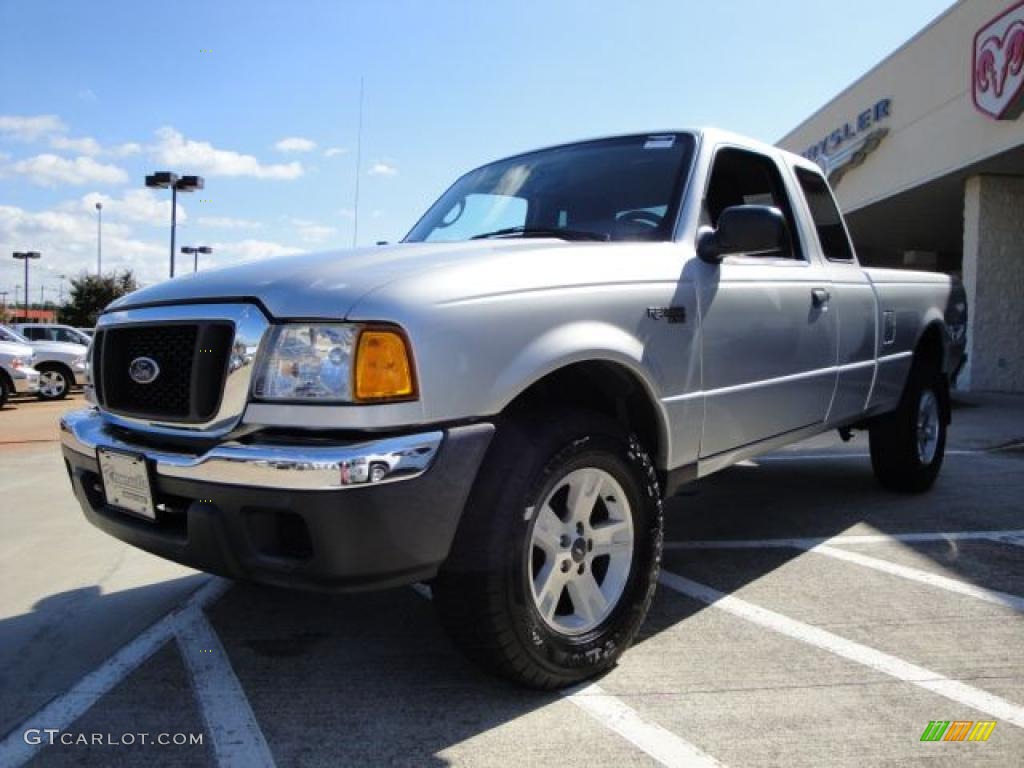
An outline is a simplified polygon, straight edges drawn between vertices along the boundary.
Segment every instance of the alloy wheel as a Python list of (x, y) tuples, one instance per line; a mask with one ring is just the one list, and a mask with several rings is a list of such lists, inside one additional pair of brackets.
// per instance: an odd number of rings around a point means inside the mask
[(609, 617), (623, 595), (630, 572), (634, 547), (633, 517), (627, 496), (618, 481), (607, 471), (593, 466), (570, 471), (554, 485), (536, 511), (530, 535), (528, 571), (534, 605), (544, 622), (557, 632), (568, 635), (579, 635), (593, 630)]

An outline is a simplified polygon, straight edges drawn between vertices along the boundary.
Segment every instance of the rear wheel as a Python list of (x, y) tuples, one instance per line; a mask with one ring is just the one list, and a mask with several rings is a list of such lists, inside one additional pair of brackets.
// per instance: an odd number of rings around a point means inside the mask
[(12, 388), (5, 373), (0, 370), (0, 407), (4, 406), (9, 398), (12, 391)]
[(66, 397), (70, 388), (70, 377), (66, 370), (57, 365), (43, 364), (37, 367), (40, 373), (38, 396), (40, 400), (57, 400)]
[(571, 684), (608, 670), (631, 642), (646, 615), (655, 589), (662, 548), (662, 510), (659, 490), (651, 461), (636, 439), (615, 422), (599, 414), (580, 413), (522, 416), (500, 427), (464, 513), (449, 559), (433, 586), (440, 620), (455, 643), (470, 657), (491, 671), (531, 687), (554, 688)]
[(869, 439), (873, 470), (879, 483), (890, 490), (913, 493), (927, 491), (934, 483), (943, 462), (948, 420), (945, 416), (946, 381), (941, 374), (912, 369), (906, 390), (896, 411), (877, 420), (870, 428)]

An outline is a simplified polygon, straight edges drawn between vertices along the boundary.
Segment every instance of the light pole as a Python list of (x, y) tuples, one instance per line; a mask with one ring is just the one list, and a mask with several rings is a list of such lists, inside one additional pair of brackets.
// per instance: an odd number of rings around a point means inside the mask
[(58, 293), (58, 304), (63, 306), (63, 284), (67, 276), (62, 274), (58, 276), (59, 280)]
[(188, 255), (191, 254), (194, 258), (194, 273), (198, 271), (198, 255), (201, 254), (207, 255), (213, 253), (213, 248), (206, 246), (198, 246), (194, 247), (190, 246), (184, 246), (180, 248), (181, 253)]
[(13, 258), (24, 261), (25, 265), (24, 269), (25, 273), (24, 280), (24, 298), (25, 320), (28, 321), (29, 303), (29, 261), (35, 259), (40, 259), (42, 255), (38, 252), (30, 251), (28, 252), (13, 252)]
[(176, 207), (176, 199), (178, 191), (187, 192), (204, 189), (204, 177), (192, 175), (179, 177), (176, 173), (164, 171), (145, 176), (145, 185), (149, 188), (165, 189), (170, 187), (172, 191), (172, 210), (170, 248), (170, 262), (169, 269), (170, 277), (174, 278), (175, 266)]
[(7, 319), (6, 300), (7, 294), (8, 296), (8, 291), (0, 291), (0, 324), (6, 323)]
[(97, 214), (97, 277), (102, 276), (102, 210), (103, 206), (101, 202), (96, 202), (95, 207)]

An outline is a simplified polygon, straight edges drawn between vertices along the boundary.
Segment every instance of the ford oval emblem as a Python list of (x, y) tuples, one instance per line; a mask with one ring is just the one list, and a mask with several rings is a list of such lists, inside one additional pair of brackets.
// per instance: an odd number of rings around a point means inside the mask
[(135, 383), (142, 384), (147, 384), (151, 383), (159, 377), (160, 369), (156, 361), (148, 357), (140, 357), (131, 361), (129, 368), (129, 376)]

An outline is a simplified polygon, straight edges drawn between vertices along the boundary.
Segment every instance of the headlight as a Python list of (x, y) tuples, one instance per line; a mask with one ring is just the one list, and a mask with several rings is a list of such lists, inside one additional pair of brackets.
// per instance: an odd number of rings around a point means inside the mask
[(20, 358), (15, 357), (11, 359), (9, 364), (12, 369), (17, 370), (21, 368), (24, 364)]
[(84, 356), (81, 357), (75, 358), (72, 362), (72, 366), (76, 368), (85, 368), (87, 358)]
[(319, 324), (291, 323), (274, 327), (254, 380), (253, 396), (266, 400), (308, 400), (342, 402), (373, 402), (415, 399), (416, 395), (409, 352), (404, 336), (396, 330), (378, 326), (363, 326), (356, 324)]

